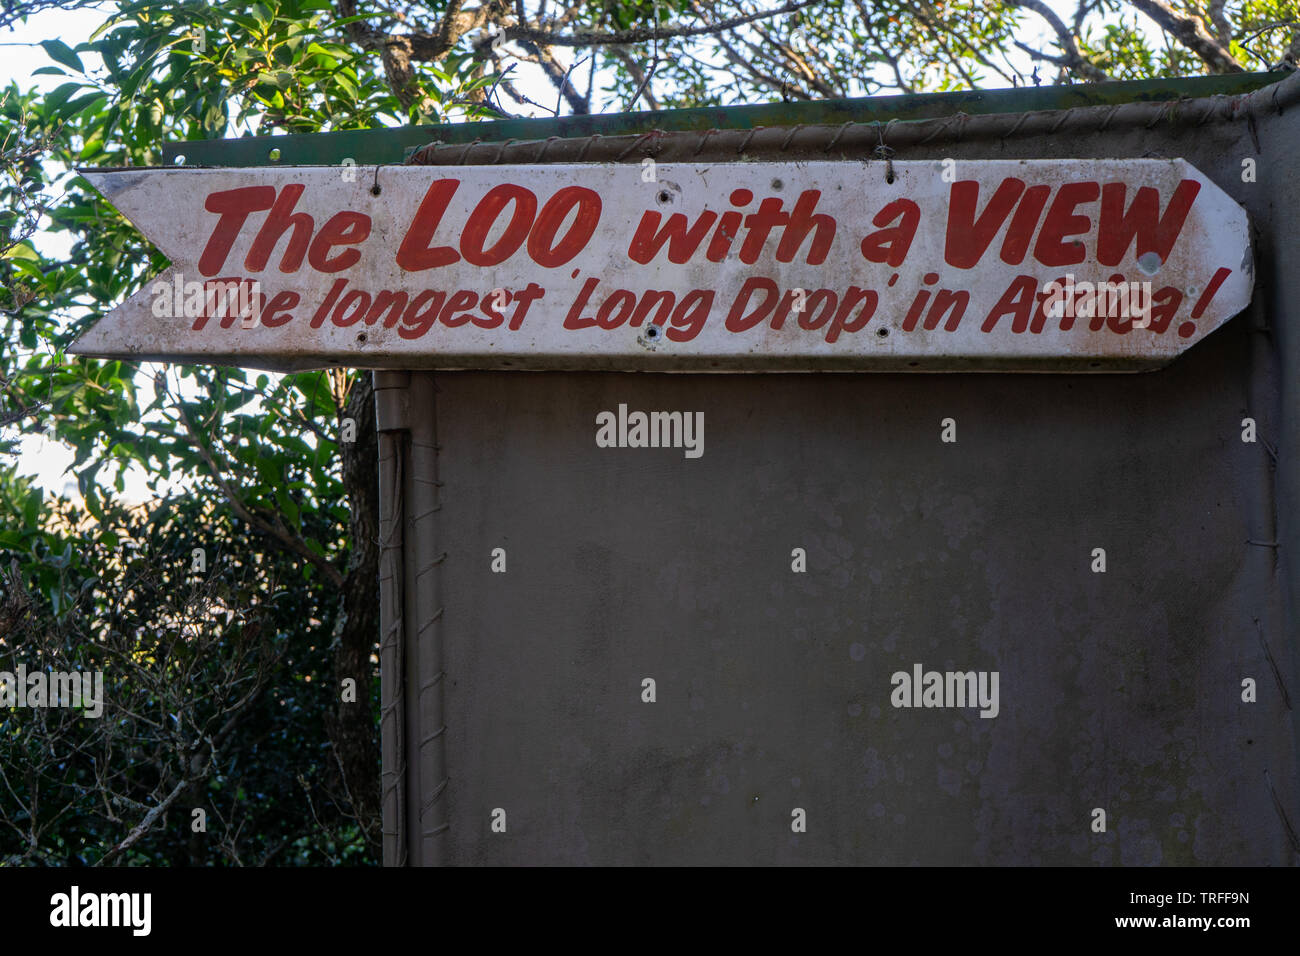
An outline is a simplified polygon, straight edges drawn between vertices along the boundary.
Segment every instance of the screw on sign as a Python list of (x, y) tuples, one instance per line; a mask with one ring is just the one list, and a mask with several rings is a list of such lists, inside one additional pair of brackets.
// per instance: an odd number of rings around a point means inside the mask
[(267, 367), (701, 369), (873, 369), (1140, 370), (1164, 365), (1245, 307), (1254, 284), (1245, 210), (1183, 160), (965, 161), (957, 179), (938, 162), (897, 162), (892, 184), (864, 163), (657, 164), (655, 191), (639, 190), (640, 167), (609, 164), (487, 167), (402, 167), (389, 170), (380, 195), (326, 167), (151, 170), (86, 174), (171, 259), (171, 269), (106, 317), (76, 344), (75, 352), (125, 358), (170, 358)]

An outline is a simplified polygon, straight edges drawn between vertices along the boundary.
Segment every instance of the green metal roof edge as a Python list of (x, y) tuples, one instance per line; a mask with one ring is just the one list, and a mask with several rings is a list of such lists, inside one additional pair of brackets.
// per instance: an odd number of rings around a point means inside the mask
[(609, 114), (572, 115), (549, 119), (521, 119), (227, 139), (179, 141), (163, 145), (165, 165), (175, 165), (180, 155), (187, 166), (335, 165), (350, 160), (359, 165), (401, 162), (410, 151), (433, 142), (466, 143), (479, 139), (486, 142), (635, 134), (653, 130), (688, 131), (861, 122), (926, 119), (961, 114), (1012, 113), (1244, 94), (1284, 79), (1286, 71), (995, 90), (895, 95), (889, 96)]

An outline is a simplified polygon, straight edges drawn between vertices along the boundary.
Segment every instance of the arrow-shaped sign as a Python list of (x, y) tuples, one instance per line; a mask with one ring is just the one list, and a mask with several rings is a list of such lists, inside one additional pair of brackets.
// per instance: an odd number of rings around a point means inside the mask
[(663, 164), (638, 165), (197, 169), (85, 172), (88, 179), (172, 260), (172, 267), (87, 331), (72, 350), (87, 355), (295, 369), (318, 367), (713, 370), (1132, 370), (1163, 365), (1248, 305), (1253, 271), (1246, 213), (1208, 178), (1182, 160), (961, 161), (942, 162)]

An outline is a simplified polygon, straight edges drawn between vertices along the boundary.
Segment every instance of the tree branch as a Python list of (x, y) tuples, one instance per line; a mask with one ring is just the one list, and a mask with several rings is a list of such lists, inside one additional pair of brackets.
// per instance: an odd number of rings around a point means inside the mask
[(644, 95), (647, 105), (653, 110), (659, 110), (658, 102), (649, 83), (659, 65), (658, 57), (653, 61), (648, 72), (641, 69), (634, 59), (623, 50), (614, 50), (611, 54), (620, 61), (628, 71), (629, 75), (637, 85), (633, 95), (624, 108), (625, 112), (629, 112), (639, 99)]
[(185, 775), (176, 785), (170, 794), (148, 812), (141, 822), (121, 841), (106, 852), (96, 865), (103, 866), (110, 863), (141, 839), (153, 826), (157, 820), (182, 794), (194, 781)]
[(1097, 81), (1111, 80), (1110, 76), (1084, 56), (1078, 47), (1074, 35), (1057, 14), (1042, 0), (1007, 0), (1009, 5), (1030, 10), (1037, 14), (1045, 20), (1056, 34), (1058, 47), (1062, 50), (1062, 56), (1058, 58), (1036, 51), (1016, 40), (1016, 45), (1038, 59), (1042, 59), (1067, 68), (1090, 80)]
[(1210, 0), (1208, 12), (1210, 20), (1214, 27), (1216, 39), (1223, 48), (1230, 50), (1232, 39), (1232, 29), (1224, 10), (1227, 0)]
[(893, 53), (876, 33), (870, 22), (870, 15), (863, 0), (853, 0), (865, 32), (879, 48), (880, 55), (888, 62), (895, 77), (895, 85), (906, 94), (915, 92), (914, 87), (905, 80), (901, 68), (901, 61), (909, 50), (905, 49)]
[(1162, 0), (1127, 0), (1136, 8), (1145, 14), (1206, 64), (1213, 72), (1220, 73), (1244, 72), (1243, 66), (1207, 31), (1204, 23), (1199, 17), (1180, 14)]
[[(548, 47), (532, 43), (523, 43), (526, 53), (520, 59), (540, 66), (557, 91), (575, 114), (589, 114), (589, 106), (570, 81), (569, 76), (574, 64), (567, 69), (560, 64), (553, 51)], [(557, 109), (553, 111), (558, 116), (558, 103)]]
[(504, 28), (508, 40), (524, 40), (543, 45), (573, 47), (633, 45), (652, 41), (656, 36), (660, 39), (717, 35), (739, 26), (797, 11), (811, 5), (816, 0), (792, 0), (777, 8), (737, 16), (713, 23), (695, 26), (662, 28), (642, 27), (621, 31), (579, 31), (569, 34), (518, 25)]
[[(752, 80), (765, 86), (778, 93), (785, 99), (792, 92), (802, 99), (811, 99), (810, 95), (803, 91), (795, 84), (760, 70), (756, 65), (757, 57), (747, 57), (738, 52), (723, 36), (718, 36), (717, 43), (729, 61), (749, 75)], [(692, 0), (692, 7), (701, 18), (706, 17), (706, 12), (698, 0)]]
[[(396, 45), (408, 59), (419, 61), (437, 61), (447, 54), (464, 35), (485, 26), (490, 20), (493, 11), (487, 4), (467, 10), (461, 9), (461, 2), (453, 2), (434, 31), (416, 31), (400, 34), (388, 34), (363, 21), (348, 23), (343, 28), (348, 37), (365, 51), (382, 51), (390, 45)], [(338, 0), (337, 6), (341, 19), (358, 15), (356, 0)]]

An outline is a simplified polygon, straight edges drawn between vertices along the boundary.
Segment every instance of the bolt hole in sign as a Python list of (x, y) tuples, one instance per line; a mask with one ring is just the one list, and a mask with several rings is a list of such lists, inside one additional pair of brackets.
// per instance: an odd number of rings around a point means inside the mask
[(1159, 368), (1247, 306), (1254, 282), (1246, 212), (1185, 160), (1127, 160), (896, 162), (892, 184), (878, 162), (659, 164), (648, 182), (639, 164), (385, 168), (383, 189), (374, 196), (370, 176), (340, 167), (86, 171), (82, 174), (170, 258), (172, 266), (90, 329), (71, 349), (85, 355), (295, 369), (341, 365), (370, 368), (696, 370), (952, 370), (1109, 371)]

